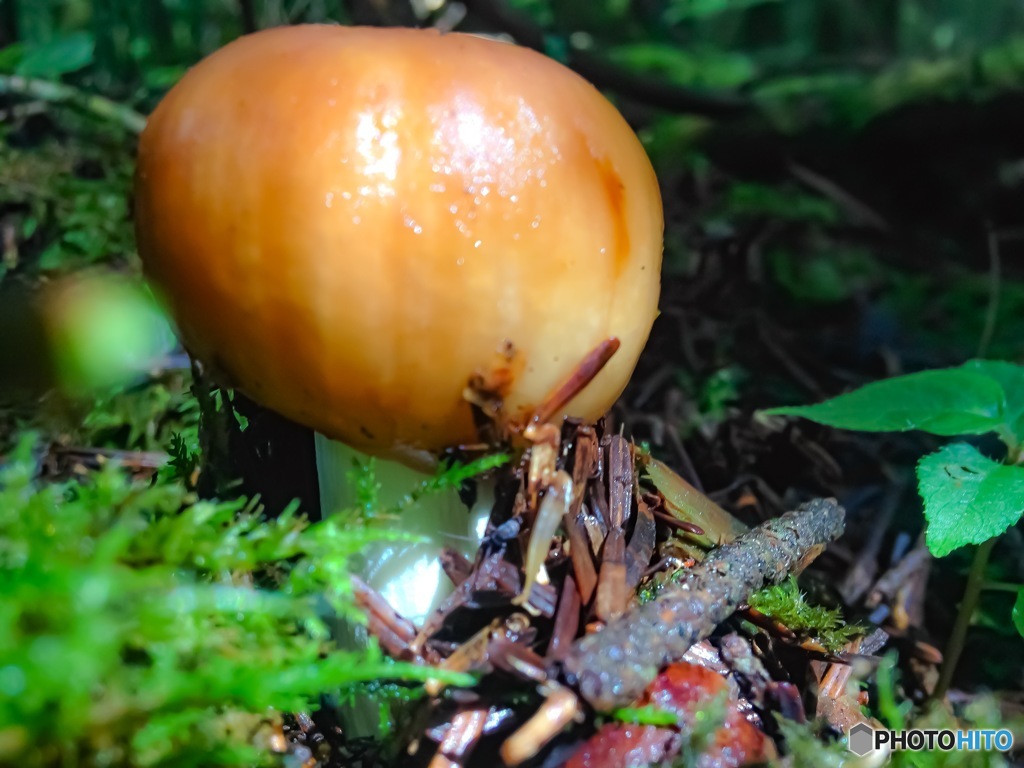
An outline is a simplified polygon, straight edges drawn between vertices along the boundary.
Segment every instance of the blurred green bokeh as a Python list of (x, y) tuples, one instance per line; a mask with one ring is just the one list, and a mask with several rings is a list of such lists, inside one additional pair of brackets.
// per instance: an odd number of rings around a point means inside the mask
[(63, 278), (30, 296), (9, 290), (0, 295), (3, 306), (0, 310), (0, 394), (34, 397), (54, 386), (69, 396), (84, 397), (127, 384), (145, 375), (175, 348), (176, 340), (168, 320), (147, 288), (140, 281), (104, 272)]
[(73, 282), (59, 287), (47, 306), (47, 323), (51, 327), (55, 368), (60, 385), (71, 391), (89, 391), (117, 386), (143, 374), (174, 348), (176, 342), (168, 320), (148, 290), (136, 281), (105, 275), (94, 275), (89, 277), (71, 278)]
[[(1024, 29), (1024, 4), (1012, 0), (859, 0), (646, 0), (504, 0), (504, 5), (531, 18), (564, 43), (608, 51), (617, 60), (680, 83), (728, 87), (761, 85), (766, 78), (826, 71), (868, 72), (899, 60), (972, 55)], [(146, 101), (147, 93), (167, 88), (192, 63), (249, 29), (304, 22), (369, 23), (430, 23), (456, 4), (442, 0), (173, 0), (1, 0), (0, 5), (0, 44), (17, 44), (0, 54), (0, 69), (40, 78), (80, 72), (101, 90)]]

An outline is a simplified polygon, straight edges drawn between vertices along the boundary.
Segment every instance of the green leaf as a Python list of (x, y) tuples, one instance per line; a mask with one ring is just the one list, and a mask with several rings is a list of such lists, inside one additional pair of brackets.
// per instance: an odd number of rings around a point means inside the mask
[(16, 68), (17, 73), (26, 77), (55, 77), (82, 69), (92, 63), (95, 49), (95, 40), (90, 34), (79, 32), (59, 38), (49, 43), (29, 49), (21, 59)]
[(23, 58), (25, 50), (24, 44), (20, 43), (13, 43), (0, 49), (0, 72), (8, 73), (13, 72), (18, 64)]
[(671, 24), (677, 24), (696, 19), (705, 19), (728, 12), (742, 11), (756, 6), (779, 2), (779, 0), (674, 0), (665, 12), (665, 22)]
[(145, 87), (154, 90), (166, 90), (172, 87), (177, 81), (181, 79), (187, 70), (186, 66), (169, 66), (165, 67), (153, 67), (145, 70), (143, 74)]
[(1024, 512), (1024, 467), (1004, 465), (989, 459), (967, 443), (954, 443), (921, 459), (917, 468), (919, 492), (924, 500), (925, 516), (928, 523), (926, 542), (933, 555), (941, 557), (962, 546), (981, 543), (1002, 533), (1019, 520)]
[(642, 42), (619, 45), (608, 50), (609, 57), (620, 66), (646, 74), (659, 76), (678, 84), (692, 87), (729, 88), (741, 87), (751, 81), (755, 74), (754, 66), (749, 58), (741, 54), (705, 48), (684, 49), (677, 46), (653, 42)]
[(1019, 443), (1024, 441), (1024, 366), (997, 360), (972, 360), (964, 364), (963, 369), (983, 374), (1000, 384), (1004, 393), (1004, 420), (1009, 430)]
[(1012, 619), (1015, 627), (1020, 635), (1024, 638), (1024, 588), (1018, 592), (1018, 594), (1012, 612)]
[(920, 430), (943, 436), (986, 433), (997, 430), (1004, 422), (1004, 394), (1002, 386), (988, 375), (961, 368), (920, 372), (873, 383), (816, 405), (775, 408), (763, 412), (770, 415), (798, 416), (833, 427), (865, 431), (899, 431)]

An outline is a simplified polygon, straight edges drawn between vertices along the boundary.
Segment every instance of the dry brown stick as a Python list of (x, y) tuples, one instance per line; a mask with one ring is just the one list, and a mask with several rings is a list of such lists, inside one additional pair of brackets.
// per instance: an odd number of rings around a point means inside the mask
[(932, 557), (923, 540), (898, 563), (881, 576), (870, 590), (865, 601), (866, 608), (874, 609), (885, 600), (890, 600), (896, 596), (900, 590), (913, 576), (916, 572), (927, 565)]
[(656, 599), (631, 610), (601, 631), (578, 640), (560, 666), (565, 677), (595, 709), (605, 711), (631, 703), (667, 664), (679, 661), (692, 644), (706, 637), (765, 583), (778, 583), (843, 531), (844, 511), (834, 499), (819, 499), (766, 523), (712, 552), (703, 563), (684, 573), (679, 583), (661, 593)]
[(138, 471), (159, 469), (168, 463), (170, 457), (166, 453), (158, 451), (139, 451), (80, 446), (64, 446), (57, 444), (53, 444), (50, 449), (51, 454), (65, 460), (72, 465), (80, 463), (90, 468), (96, 468), (108, 461), (114, 461), (130, 471)]
[(562, 595), (560, 599), (553, 626), (551, 639), (548, 649), (548, 657), (554, 659), (561, 659), (572, 646), (572, 642), (578, 632), (580, 620), (581, 597), (572, 574), (566, 575), (563, 585)]
[(597, 573), (591, 553), (591, 546), (585, 524), (580, 515), (572, 518), (567, 514), (563, 520), (563, 527), (568, 537), (570, 545), (570, 553), (574, 573), (579, 586), (580, 596), (584, 605), (589, 604), (597, 583)]
[(382, 596), (356, 575), (351, 575), (351, 581), (355, 603), (366, 613), (367, 623), (367, 631), (376, 638), (385, 652), (396, 658), (410, 657), (422, 663), (436, 663), (441, 660), (431, 651), (410, 648), (416, 637), (416, 628), (413, 623), (400, 616)]
[(630, 592), (634, 592), (648, 569), (652, 559), (656, 542), (656, 524), (654, 516), (644, 499), (638, 495), (637, 502), (637, 515), (633, 533), (627, 546), (625, 555), (626, 567), (626, 586)]
[(428, 768), (452, 768), (462, 765), (464, 761), (470, 754), (483, 733), (489, 710), (485, 708), (477, 708), (462, 711), (455, 715), (437, 751)]
[(620, 435), (608, 436), (605, 450), (608, 493), (608, 532), (603, 546), (595, 607), (595, 614), (603, 621), (611, 621), (624, 613), (628, 605), (631, 591), (627, 586), (625, 553), (626, 537), (625, 529), (632, 514), (634, 475), (634, 458), (631, 445)]

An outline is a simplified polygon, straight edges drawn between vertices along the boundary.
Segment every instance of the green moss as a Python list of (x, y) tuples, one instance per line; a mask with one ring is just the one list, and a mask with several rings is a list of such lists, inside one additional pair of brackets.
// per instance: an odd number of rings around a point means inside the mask
[(844, 741), (827, 739), (817, 731), (823, 723), (798, 723), (777, 716), (776, 721), (784, 740), (784, 751), (794, 768), (812, 767), (819, 768), (856, 768), (858, 764), (856, 758), (847, 749)]
[(108, 467), (80, 484), (46, 484), (35, 479), (34, 442), (24, 439), (0, 473), (0, 717), (0, 764), (25, 766), (76, 765), (242, 765), (264, 760), (253, 741), (259, 728), (282, 712), (312, 709), (322, 693), (381, 679), (419, 679), (442, 675), (458, 685), (469, 678), (387, 661), (375, 647), (356, 653), (335, 651), (324, 620), (334, 613), (357, 617), (350, 595), (346, 563), (366, 542), (396, 535), (367, 529), (356, 514), (341, 514), (311, 525), (293, 509), (269, 521), (249, 501), (195, 501), (180, 483), (140, 484), (116, 467)]
[(762, 590), (754, 594), (749, 601), (752, 608), (776, 620), (797, 634), (812, 638), (830, 651), (837, 652), (854, 637), (864, 633), (864, 628), (856, 624), (846, 624), (838, 609), (830, 609), (809, 604), (800, 589), (795, 578), (791, 576), (786, 582)]

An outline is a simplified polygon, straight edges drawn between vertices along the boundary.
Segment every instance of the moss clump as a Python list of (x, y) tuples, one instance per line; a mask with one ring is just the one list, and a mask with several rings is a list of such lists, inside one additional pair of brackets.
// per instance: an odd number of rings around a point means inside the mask
[(752, 596), (749, 603), (752, 608), (776, 620), (795, 633), (814, 639), (829, 651), (838, 652), (853, 638), (866, 632), (862, 626), (855, 624), (847, 624), (838, 609), (831, 609), (809, 604), (799, 587), (795, 577), (791, 576), (785, 582), (759, 591)]
[(360, 652), (337, 652), (329, 637), (326, 620), (332, 615), (354, 616), (346, 563), (366, 542), (396, 536), (369, 528), (353, 513), (311, 524), (293, 509), (270, 521), (250, 502), (196, 501), (177, 480), (143, 485), (112, 465), (77, 484), (47, 484), (37, 478), (34, 441), (22, 440), (0, 474), (0, 764), (24, 766), (102, 765), (106, 766), (249, 765), (271, 759), (271, 753), (258, 748), (258, 733), (283, 712), (311, 709), (325, 691), (343, 691), (366, 681), (444, 677), (456, 684), (469, 682), (466, 677), (388, 661), (374, 647)]

